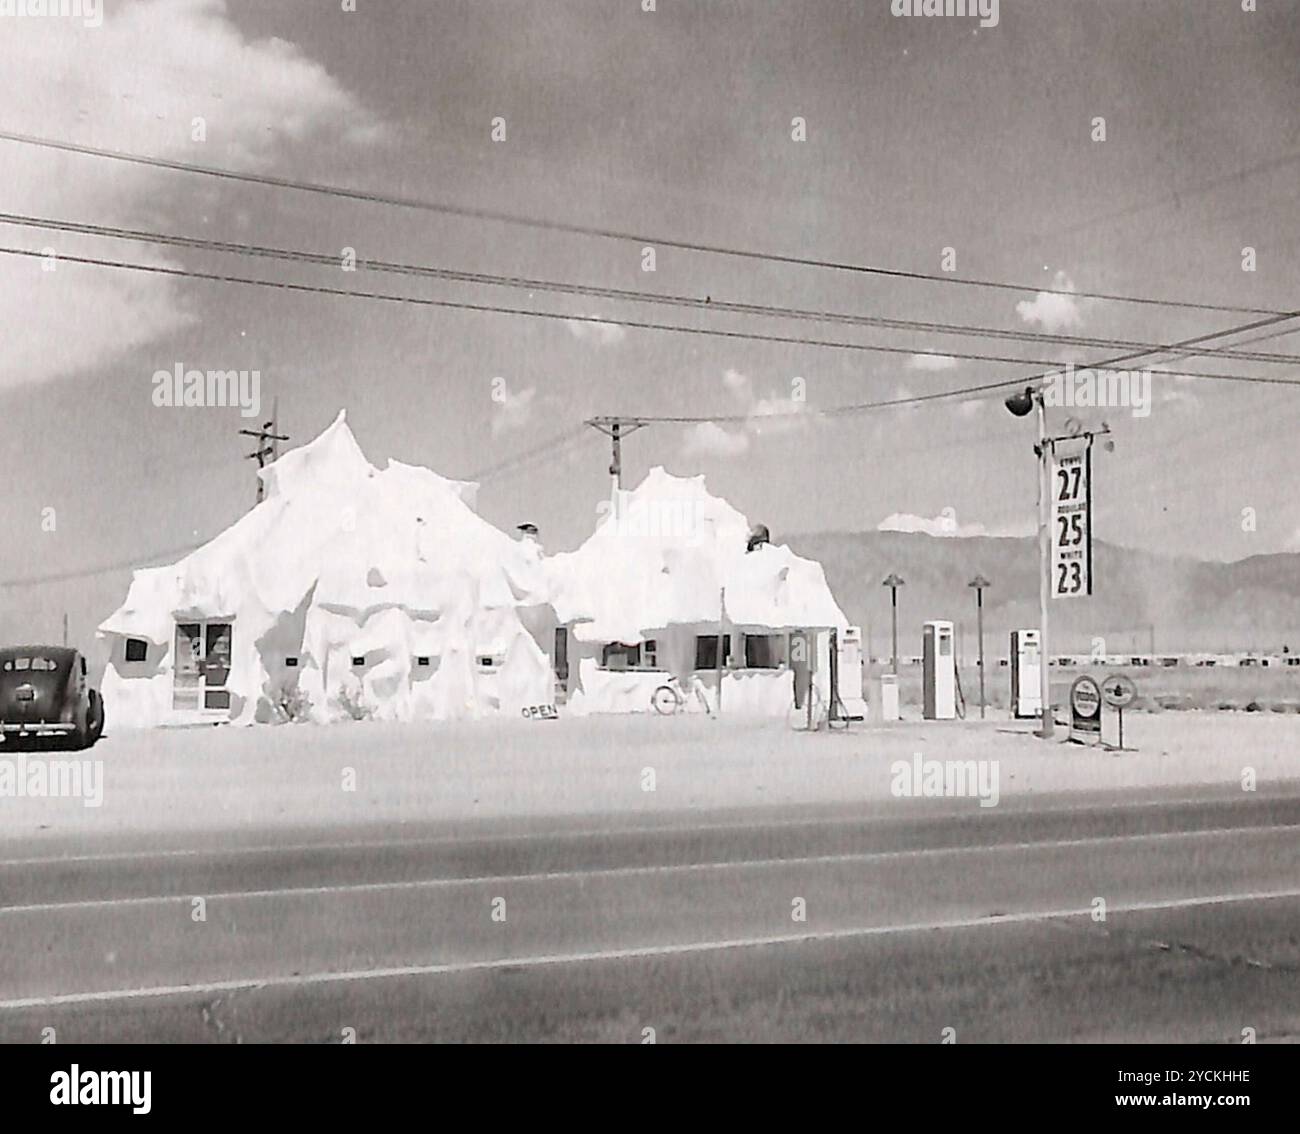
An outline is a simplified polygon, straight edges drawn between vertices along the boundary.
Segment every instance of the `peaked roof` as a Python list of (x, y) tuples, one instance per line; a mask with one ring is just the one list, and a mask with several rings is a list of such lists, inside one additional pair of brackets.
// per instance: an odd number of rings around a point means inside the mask
[(775, 629), (847, 626), (847, 621), (830, 593), (820, 564), (795, 555), (788, 547), (767, 544), (746, 552), (751, 525), (743, 514), (706, 490), (703, 476), (681, 478), (655, 467), (634, 491), (614, 491), (594, 534), (576, 551), (554, 556), (550, 562), (556, 612), (561, 621), (577, 623), (575, 634), (584, 641), (637, 641), (652, 632), (673, 625), (717, 626), (725, 589), (726, 618), (733, 625)]
[(286, 454), (261, 472), (266, 498), (214, 539), (170, 566), (137, 570), (124, 604), (100, 626), (101, 632), (142, 635), (155, 641), (168, 641), (174, 616), (219, 617), (245, 612), (269, 616), (296, 608), (314, 586), (314, 601), (357, 613), (391, 605), (435, 612), (446, 602), (472, 591), (476, 605), (493, 607), (544, 601), (546, 583), (537, 546), (517, 542), (476, 514), (471, 506), (478, 485), (446, 479), (428, 469), (392, 461), (381, 471), (367, 462), (342, 413), (314, 440)]

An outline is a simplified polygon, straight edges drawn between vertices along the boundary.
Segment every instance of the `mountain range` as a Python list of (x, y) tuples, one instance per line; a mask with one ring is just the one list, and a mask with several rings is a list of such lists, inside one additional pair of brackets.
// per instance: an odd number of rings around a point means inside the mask
[[(1126, 548), (1098, 541), (1093, 548), (1094, 595), (1051, 601), (1049, 650), (1054, 654), (1091, 652), (1098, 637), (1105, 653), (1282, 652), (1283, 645), (1300, 652), (1300, 553), (1263, 554), (1232, 562), (1208, 562)], [(890, 653), (890, 591), (881, 581), (893, 571), (905, 580), (898, 590), (900, 656), (920, 655), (923, 621), (944, 618), (955, 622), (959, 653), (975, 656), (976, 598), (968, 583), (979, 573), (992, 583), (984, 592), (985, 649), (992, 657), (1006, 654), (1009, 630), (1038, 627), (1038, 549), (1036, 537), (938, 537), (920, 533), (871, 531), (808, 534), (773, 538), (822, 563), (830, 587), (850, 621), (861, 625), (871, 656), (884, 657)]]

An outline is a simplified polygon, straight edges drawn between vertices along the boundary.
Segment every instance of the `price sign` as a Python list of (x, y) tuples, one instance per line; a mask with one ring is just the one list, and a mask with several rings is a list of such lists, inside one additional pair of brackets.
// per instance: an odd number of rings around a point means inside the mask
[(1090, 475), (1091, 471), (1090, 448), (1079, 453), (1053, 458), (1051, 465), (1051, 526), (1052, 554), (1051, 558), (1052, 594), (1057, 598), (1079, 597), (1092, 594), (1091, 492)]

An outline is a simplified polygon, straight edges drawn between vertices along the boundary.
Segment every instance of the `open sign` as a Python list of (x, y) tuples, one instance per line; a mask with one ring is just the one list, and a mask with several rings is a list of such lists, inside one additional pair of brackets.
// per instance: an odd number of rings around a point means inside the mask
[(521, 709), (521, 714), (525, 719), (542, 720), (558, 720), (558, 713), (554, 704), (545, 704), (525, 707)]

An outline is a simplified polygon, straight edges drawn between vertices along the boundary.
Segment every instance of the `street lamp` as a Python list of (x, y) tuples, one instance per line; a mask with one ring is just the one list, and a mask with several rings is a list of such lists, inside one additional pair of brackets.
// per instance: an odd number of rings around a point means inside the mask
[(1027, 385), (1022, 392), (1011, 395), (1005, 401), (1006, 408), (1015, 417), (1025, 417), (1037, 407), (1038, 439), (1034, 449), (1039, 461), (1038, 489), (1040, 645), (1040, 681), (1042, 693), (1042, 712), (1039, 736), (1048, 740), (1054, 735), (1054, 717), (1051, 703), (1048, 634), (1048, 604), (1050, 581), (1050, 462), (1046, 425), (1045, 403), (1042, 393)]
[(968, 586), (975, 589), (977, 597), (977, 617), (978, 655), (980, 698), (980, 713), (981, 719), (985, 719), (986, 704), (983, 617), (983, 602), (982, 598), (983, 590), (992, 584), (978, 572), (974, 579), (969, 582)]
[(906, 584), (897, 573), (892, 573), (883, 580), (882, 585), (891, 588), (892, 634), (892, 671), (896, 676), (898, 672), (898, 631), (897, 608), (897, 588)]

